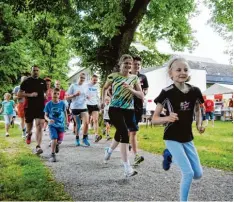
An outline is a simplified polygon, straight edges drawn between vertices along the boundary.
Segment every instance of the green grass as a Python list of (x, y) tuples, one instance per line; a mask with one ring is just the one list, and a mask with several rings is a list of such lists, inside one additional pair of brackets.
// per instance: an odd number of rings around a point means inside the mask
[[(195, 128), (195, 123), (193, 126), (194, 138), (194, 142), (199, 154), (200, 159), (203, 166), (211, 167), (220, 169), (224, 170), (233, 171), (233, 126), (231, 122), (216, 121), (214, 129), (210, 124), (206, 129), (205, 134), (199, 134)], [(138, 134), (139, 148), (149, 152), (154, 153), (161, 154), (165, 148), (165, 145), (163, 139), (163, 132), (164, 128), (161, 126), (145, 127), (147, 126), (141, 126)]]
[(64, 186), (61, 184), (55, 181), (51, 172), (43, 163), (40, 158), (34, 155), (29, 147), (23, 142), (19, 129), (10, 129), (10, 137), (6, 138), (5, 136), (4, 125), (0, 122), (0, 200), (15, 201), (59, 201), (63, 201), (67, 200), (71, 201), (72, 199), (64, 190)]

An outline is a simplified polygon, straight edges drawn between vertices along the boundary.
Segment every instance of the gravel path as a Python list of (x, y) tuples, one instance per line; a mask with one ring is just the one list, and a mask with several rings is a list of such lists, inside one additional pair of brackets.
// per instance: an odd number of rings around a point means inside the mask
[[(70, 132), (65, 135), (65, 139), (60, 147), (60, 151), (57, 156), (58, 162), (54, 163), (48, 162), (48, 158), (50, 153), (50, 148), (48, 147), (49, 139), (48, 135), (44, 135), (42, 147), (44, 152), (41, 156), (45, 163), (53, 172), (57, 181), (61, 182), (65, 185), (65, 189), (72, 197), (76, 201), (175, 201), (179, 200), (179, 192), (180, 172), (177, 167), (173, 165), (169, 171), (164, 171), (161, 166), (162, 157), (160, 156), (141, 151), (141, 154), (145, 157), (145, 161), (137, 169), (139, 175), (126, 179), (123, 175), (123, 168), (121, 162), (119, 148), (114, 151), (110, 161), (105, 165), (103, 161), (104, 153), (104, 148), (111, 143), (103, 139), (98, 143), (93, 143), (93, 136), (90, 136), (91, 147), (87, 147), (81, 146), (77, 148), (74, 144), (74, 135)], [(233, 201), (233, 176), (232, 172), (225, 172), (220, 170), (204, 167), (204, 174), (202, 179), (193, 182), (189, 199), (193, 201)], [(132, 163), (133, 161), (133, 156), (129, 156)]]

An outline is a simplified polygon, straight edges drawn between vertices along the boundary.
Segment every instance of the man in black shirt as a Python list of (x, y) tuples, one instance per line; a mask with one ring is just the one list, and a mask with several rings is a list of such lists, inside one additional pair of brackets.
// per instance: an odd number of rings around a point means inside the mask
[(27, 126), (27, 134), (26, 143), (29, 144), (31, 143), (32, 130), (33, 126), (33, 121), (35, 118), (36, 128), (36, 142), (37, 140), (36, 153), (40, 155), (43, 151), (40, 146), (41, 145), (42, 137), (42, 130), (44, 123), (44, 111), (43, 113), (44, 107), (45, 93), (47, 89), (46, 85), (46, 81), (40, 78), (39, 77), (39, 67), (37, 66), (33, 66), (31, 70), (31, 77), (28, 77), (20, 86), (20, 90), (18, 94), (19, 97), (26, 97), (27, 99), (27, 105), (25, 109), (25, 119)]
[[(143, 93), (146, 95), (148, 90), (148, 82), (147, 78), (144, 74), (140, 74), (139, 72), (141, 69), (141, 64), (142, 60), (140, 57), (136, 56), (137, 57), (133, 57), (133, 64), (131, 70), (131, 74), (133, 74), (138, 75)], [(135, 130), (134, 132), (130, 132), (130, 143), (132, 147), (133, 152), (135, 156), (134, 161), (134, 165), (136, 166), (144, 160), (144, 157), (137, 154), (137, 140), (136, 136), (137, 132)], [(134, 106), (136, 123), (138, 126), (138, 123), (142, 120), (143, 110), (143, 104), (144, 100), (140, 99), (135, 96), (134, 99)]]

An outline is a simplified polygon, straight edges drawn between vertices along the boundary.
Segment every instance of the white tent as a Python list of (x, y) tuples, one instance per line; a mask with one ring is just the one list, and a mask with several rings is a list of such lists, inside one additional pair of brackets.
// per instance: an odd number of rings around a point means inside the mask
[(215, 83), (204, 91), (201, 93), (204, 95), (208, 95), (223, 94), (233, 94), (233, 85), (220, 84), (216, 83)]

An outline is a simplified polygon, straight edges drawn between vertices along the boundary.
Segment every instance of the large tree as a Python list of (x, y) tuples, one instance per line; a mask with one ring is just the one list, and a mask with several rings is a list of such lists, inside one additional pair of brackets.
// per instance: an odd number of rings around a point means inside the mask
[[(160, 39), (167, 39), (174, 50), (182, 50), (185, 46), (192, 47), (193, 36), (191, 28), (188, 22), (191, 14), (195, 9), (195, 4), (193, 0), (151, 0), (125, 0), (115, 1), (93, 0), (78, 0), (74, 2), (77, 16), (74, 19), (74, 24), (71, 34), (76, 38), (75, 43), (76, 49), (80, 51), (84, 65), (100, 70), (104, 76), (112, 71), (115, 66), (116, 66), (118, 58), (124, 53), (128, 53), (134, 49), (129, 47), (134, 41), (138, 41), (147, 46), (148, 50), (143, 52), (143, 55), (150, 56), (152, 64), (160, 64), (166, 57), (158, 52), (155, 46), (156, 42)], [(137, 52), (135, 48), (134, 52)]]

